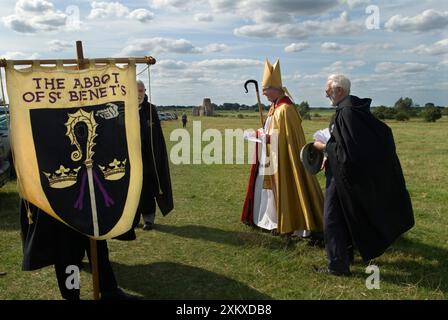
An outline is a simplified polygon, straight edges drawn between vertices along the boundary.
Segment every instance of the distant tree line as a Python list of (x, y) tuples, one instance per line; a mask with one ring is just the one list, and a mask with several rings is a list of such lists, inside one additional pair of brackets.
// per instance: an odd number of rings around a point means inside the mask
[(412, 99), (407, 97), (402, 97), (397, 100), (393, 107), (381, 106), (372, 108), (371, 110), (374, 115), (379, 119), (383, 120), (388, 119), (394, 119), (398, 121), (407, 121), (412, 118), (422, 118), (426, 122), (435, 122), (441, 118), (442, 118), (442, 115), (448, 115), (448, 108), (441, 106), (437, 106), (433, 103), (427, 103), (423, 106), (414, 103)]
[[(414, 103), (412, 99), (408, 97), (400, 97), (395, 103), (393, 107), (384, 106), (372, 107), (371, 110), (374, 115), (381, 120), (393, 119), (399, 121), (407, 121), (412, 118), (421, 118), (425, 121), (430, 122), (434, 122), (441, 118), (444, 115), (448, 115), (448, 107), (438, 106), (433, 103), (427, 103), (423, 106)], [(235, 103), (229, 103), (227, 102), (219, 105), (212, 103), (213, 108), (217, 111), (250, 111), (259, 112), (258, 104), (250, 105)], [(310, 108), (308, 101), (303, 101), (295, 105), (302, 119), (306, 120), (320, 116), (316, 111), (327, 110), (329, 108)], [(192, 108), (197, 106), (180, 106), (172, 105), (170, 106), (163, 106), (158, 108), (175, 109), (173, 110), (181, 109)], [(262, 104), (262, 106), (265, 111), (269, 110), (270, 106), (268, 105)]]
[[(249, 105), (236, 103), (224, 103), (220, 105), (219, 105), (212, 103), (212, 106), (215, 110), (220, 111), (253, 111), (258, 112), (258, 106), (257, 104), (253, 105)], [(192, 108), (198, 106), (188, 106), (172, 105), (168, 105), (166, 106), (159, 106), (159, 108), (174, 109), (187, 109)], [(263, 109), (265, 110), (269, 110), (270, 105), (269, 107), (268, 105), (262, 104)]]

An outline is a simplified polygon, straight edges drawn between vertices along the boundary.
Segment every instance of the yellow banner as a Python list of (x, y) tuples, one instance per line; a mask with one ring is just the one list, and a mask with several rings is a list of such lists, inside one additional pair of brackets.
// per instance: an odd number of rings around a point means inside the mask
[(127, 67), (119, 67), (112, 63), (107, 65), (97, 66), (92, 62), (90, 68), (78, 71), (76, 67), (49, 67), (39, 66), (37, 61), (34, 66), (24, 69), (17, 69), (9, 62), (6, 70), (7, 88), (10, 105), (11, 129), (11, 141), (18, 181), (20, 195), (50, 215), (88, 236), (97, 239), (108, 239), (122, 234), (130, 229), (138, 206), (142, 183), (142, 170), (139, 114), (135, 63), (131, 62)]

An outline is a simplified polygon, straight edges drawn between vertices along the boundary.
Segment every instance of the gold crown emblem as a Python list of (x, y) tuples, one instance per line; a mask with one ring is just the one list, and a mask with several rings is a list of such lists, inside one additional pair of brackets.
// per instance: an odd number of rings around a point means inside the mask
[(119, 180), (125, 175), (125, 171), (127, 159), (123, 161), (119, 161), (115, 159), (110, 163), (107, 166), (103, 166), (99, 165), (99, 167), (103, 174), (105, 179), (108, 180), (114, 181)]
[(61, 165), (58, 170), (56, 170), (54, 174), (43, 172), (44, 174), (47, 178), (49, 182), (49, 184), (51, 188), (60, 189), (66, 188), (76, 184), (77, 180), (78, 173), (81, 167), (79, 167), (75, 169), (66, 168), (62, 165)]

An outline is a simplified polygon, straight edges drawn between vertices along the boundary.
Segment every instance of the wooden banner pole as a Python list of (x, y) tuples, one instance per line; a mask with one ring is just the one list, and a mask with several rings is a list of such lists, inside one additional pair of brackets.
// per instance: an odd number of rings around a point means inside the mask
[[(90, 238), (90, 258), (91, 270), (93, 286), (93, 296), (94, 300), (100, 300), (99, 285), (98, 259), (97, 246), (97, 241)], [(86, 65), (84, 61), (84, 56), (83, 52), (82, 41), (76, 41), (77, 63), (80, 70), (85, 69)]]

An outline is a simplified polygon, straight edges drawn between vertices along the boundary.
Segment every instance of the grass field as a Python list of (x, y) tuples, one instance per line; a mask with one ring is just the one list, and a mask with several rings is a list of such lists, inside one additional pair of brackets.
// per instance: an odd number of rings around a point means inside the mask
[[(119, 285), (127, 291), (149, 299), (448, 299), (448, 181), (446, 173), (448, 166), (448, 143), (447, 139), (448, 117), (434, 123), (428, 124), (417, 120), (405, 123), (389, 122), (394, 132), (397, 148), (413, 203), (416, 226), (375, 262), (380, 268), (381, 290), (368, 290), (365, 285), (365, 266), (358, 255), (353, 269), (354, 277), (340, 278), (318, 274), (313, 271), (313, 265), (325, 266), (325, 254), (322, 248), (310, 246), (306, 241), (294, 241), (253, 230), (240, 223), (240, 214), (244, 199), (250, 165), (172, 165), (171, 172), (176, 209), (165, 218), (157, 212), (155, 231), (137, 230), (137, 240), (132, 242), (109, 241), (110, 255)], [(14, 181), (0, 189), (0, 270), (8, 274), (0, 277), (0, 299), (60, 299), (53, 268), (49, 267), (33, 272), (21, 272), (21, 245), (18, 218), (18, 199)], [(259, 119), (252, 113), (241, 119), (229, 113), (222, 117), (202, 118), (202, 129), (215, 128), (222, 131), (226, 128), (257, 128)], [(328, 125), (328, 113), (319, 118), (302, 122), (307, 139), (311, 140), (313, 132)], [(92, 297), (90, 274), (83, 270), (81, 277), (81, 297), (88, 300)], [(180, 121), (163, 123), (169, 151), (175, 143), (169, 141), (171, 130), (180, 127)], [(200, 119), (190, 117), (188, 126), (191, 131), (191, 121)], [(324, 186), (324, 180), (321, 173), (318, 180)]]

